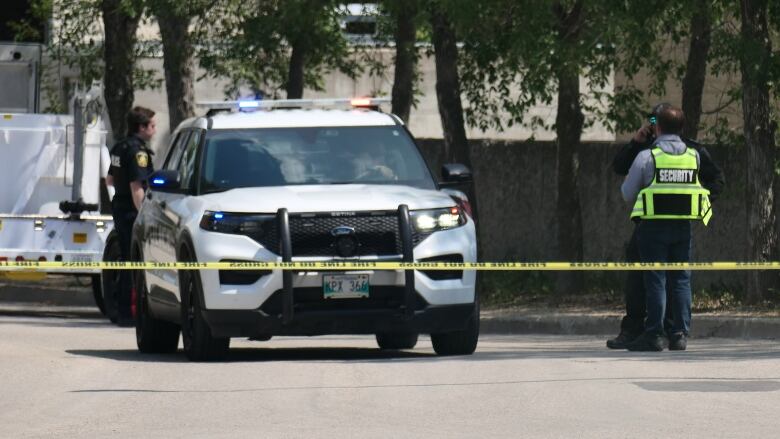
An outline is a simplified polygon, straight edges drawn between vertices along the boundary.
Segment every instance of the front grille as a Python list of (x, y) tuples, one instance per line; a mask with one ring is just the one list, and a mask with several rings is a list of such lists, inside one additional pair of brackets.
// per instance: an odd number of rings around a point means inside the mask
[[(357, 252), (354, 256), (377, 255), (382, 256), (402, 254), (402, 246), (397, 211), (378, 211), (376, 212), (358, 212), (353, 216), (334, 216), (330, 214), (293, 214), (289, 215), (292, 252), (293, 257), (310, 256), (336, 256), (335, 239), (331, 231), (338, 227), (346, 227), (353, 228), (359, 244)], [(278, 224), (274, 220), (264, 231), (263, 236), (250, 236), (270, 251), (280, 254), (280, 241)], [(430, 234), (418, 234), (413, 232), (413, 246), (417, 244)]]

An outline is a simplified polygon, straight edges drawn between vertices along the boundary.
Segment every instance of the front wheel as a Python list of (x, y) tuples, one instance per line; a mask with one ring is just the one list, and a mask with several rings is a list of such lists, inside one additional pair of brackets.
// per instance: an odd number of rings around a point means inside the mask
[(445, 333), (431, 334), (431, 339), (434, 350), (437, 354), (442, 356), (461, 355), (469, 355), (473, 354), (477, 346), (479, 335), (479, 301), (476, 299), (474, 313), (470, 319), (467, 326), (464, 330)]
[[(102, 270), (101, 277), (102, 302), (105, 310), (105, 314), (113, 324), (118, 321), (118, 296), (121, 285), (120, 270)], [(103, 256), (103, 262), (117, 262), (121, 260), (121, 252), (118, 235), (116, 231), (112, 231), (107, 238)]]
[(135, 292), (134, 296), (136, 301), (136, 336), (137, 346), (140, 352), (145, 353), (173, 353), (177, 351), (179, 337), (180, 327), (173, 323), (154, 318), (149, 309), (149, 302), (145, 279), (145, 272), (142, 270), (136, 270), (133, 274), (133, 287)]
[(186, 270), (179, 271), (182, 301), (182, 337), (185, 353), (190, 361), (213, 361), (225, 359), (229, 351), (230, 338), (223, 338), (213, 337), (210, 329), (202, 314), (203, 307), (201, 303), (202, 291), (199, 277), (196, 271)]

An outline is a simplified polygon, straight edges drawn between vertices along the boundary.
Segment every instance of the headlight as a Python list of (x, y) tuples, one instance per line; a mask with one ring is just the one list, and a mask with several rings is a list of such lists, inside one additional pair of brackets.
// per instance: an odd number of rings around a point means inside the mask
[(274, 225), (275, 215), (266, 214), (229, 213), (225, 212), (206, 211), (203, 216), (200, 222), (200, 229), (222, 233), (246, 235), (254, 239), (259, 239), (269, 232)]
[(410, 212), (410, 219), (415, 230), (419, 232), (431, 232), (450, 229), (461, 226), (466, 223), (466, 217), (458, 206), (448, 208), (425, 210), (417, 210)]

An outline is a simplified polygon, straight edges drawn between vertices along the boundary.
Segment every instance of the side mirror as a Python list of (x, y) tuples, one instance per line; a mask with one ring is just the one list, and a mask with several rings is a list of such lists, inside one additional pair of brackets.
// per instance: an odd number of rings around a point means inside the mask
[(149, 186), (152, 190), (162, 190), (162, 191), (179, 189), (181, 186), (180, 175), (177, 170), (164, 170), (166, 169), (156, 171), (148, 178)]
[(455, 184), (470, 183), (473, 179), (471, 170), (466, 166), (462, 164), (443, 164), (441, 171), (444, 184)]

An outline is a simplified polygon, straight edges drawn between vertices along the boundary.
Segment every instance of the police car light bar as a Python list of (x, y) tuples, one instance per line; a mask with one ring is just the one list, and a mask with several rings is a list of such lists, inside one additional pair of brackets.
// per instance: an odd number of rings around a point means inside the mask
[(389, 98), (379, 98), (369, 97), (371, 98), (331, 99), (298, 99), (276, 100), (249, 100), (227, 101), (207, 101), (197, 102), (196, 106), (203, 107), (213, 110), (254, 109), (295, 108), (324, 108), (341, 107), (364, 108), (378, 107), (381, 104), (391, 103)]

